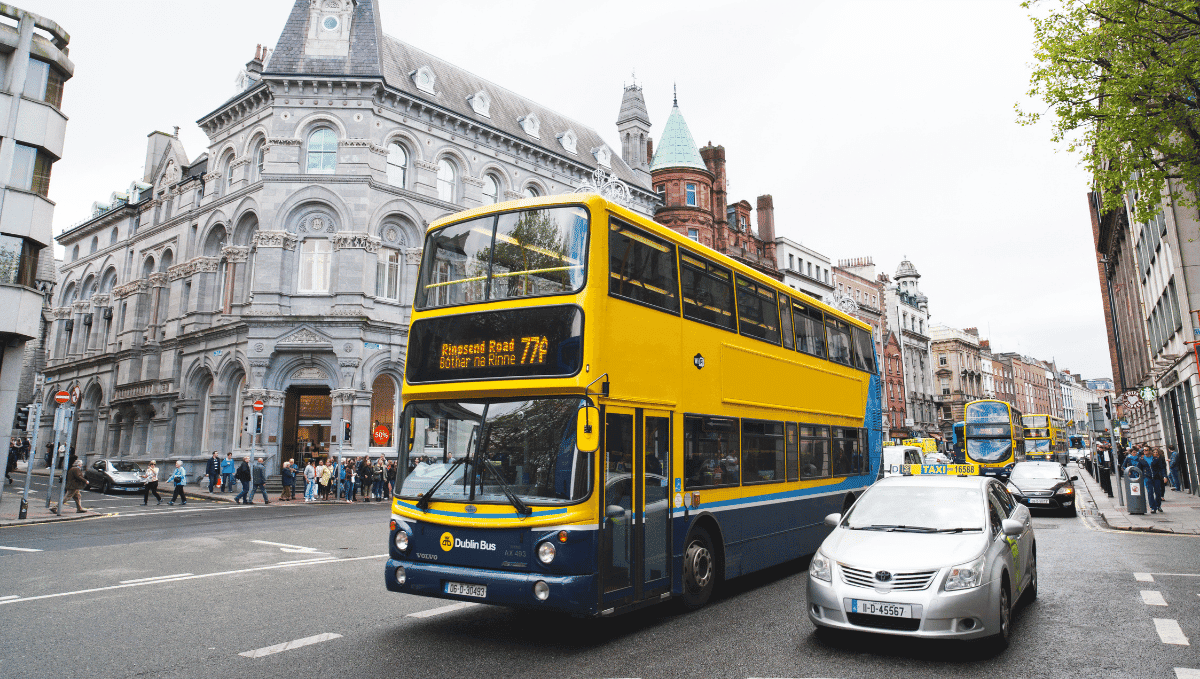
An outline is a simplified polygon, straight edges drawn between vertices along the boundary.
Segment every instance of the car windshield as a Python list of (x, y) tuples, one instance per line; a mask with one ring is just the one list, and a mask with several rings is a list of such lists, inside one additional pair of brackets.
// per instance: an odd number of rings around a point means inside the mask
[(444, 401), (411, 403), (405, 411), (397, 496), (407, 499), (418, 499), (436, 485), (432, 499), (508, 503), (506, 491), (527, 502), (540, 504), (572, 502), (586, 497), (592, 485), (588, 455), (575, 448), (576, 413), (583, 402), (576, 398), (546, 398), (511, 401)]
[(901, 485), (877, 485), (866, 492), (853, 506), (846, 518), (846, 524), (850, 529), (867, 530), (916, 530), (922, 532), (965, 530), (983, 530), (985, 517), (982, 492), (977, 488), (944, 487)]
[(416, 293), (415, 305), (421, 309), (505, 299), (570, 293), (581, 289), (584, 280), (588, 230), (588, 211), (580, 206), (564, 206), (549, 209), (507, 212), (449, 225), (429, 234), (426, 240)]
[(120, 461), (109, 462), (115, 472), (140, 472), (141, 468), (136, 463), (129, 461), (122, 460)]
[(1046, 465), (1036, 464), (1017, 464), (1011, 471), (1010, 479), (1014, 480), (1021, 479), (1054, 479), (1063, 477), (1061, 465), (1053, 464)]

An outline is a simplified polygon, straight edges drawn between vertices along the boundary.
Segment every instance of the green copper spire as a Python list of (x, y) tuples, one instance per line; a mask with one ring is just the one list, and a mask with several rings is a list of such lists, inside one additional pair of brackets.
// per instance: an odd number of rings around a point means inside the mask
[(685, 167), (706, 170), (707, 168), (699, 152), (688, 127), (679, 109), (676, 96), (669, 118), (666, 123), (650, 167), (651, 171), (675, 167)]

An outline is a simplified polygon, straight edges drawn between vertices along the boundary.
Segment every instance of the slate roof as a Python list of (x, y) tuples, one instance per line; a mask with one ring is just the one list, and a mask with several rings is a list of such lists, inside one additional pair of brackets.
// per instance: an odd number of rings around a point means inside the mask
[[(595, 130), (420, 49), (382, 33), (377, 0), (358, 0), (351, 28), (350, 53), (346, 58), (305, 57), (303, 53), (309, 14), (309, 0), (297, 0), (263, 76), (300, 74), (362, 76), (382, 76), (387, 85), (411, 96), (522, 140), (556, 155), (571, 159), (592, 169), (600, 167), (591, 150), (603, 146), (609, 150), (611, 172), (628, 184), (651, 190)], [(422, 67), (428, 67), (436, 77), (433, 94), (418, 89), (409, 74)], [(476, 113), (468, 99), (481, 90), (486, 91), (491, 100), (490, 117)], [(531, 113), (535, 113), (540, 123), (539, 138), (527, 135), (518, 120)], [(571, 154), (560, 144), (558, 136), (571, 129), (577, 137), (576, 152)]]
[(633, 84), (625, 88), (618, 118), (616, 122), (618, 126), (625, 122), (632, 120), (640, 121), (649, 126), (650, 122), (648, 112), (640, 85)]
[(651, 172), (666, 168), (684, 167), (708, 170), (700, 154), (676, 102), (666, 123), (659, 143), (655, 149), (655, 155), (650, 167)]

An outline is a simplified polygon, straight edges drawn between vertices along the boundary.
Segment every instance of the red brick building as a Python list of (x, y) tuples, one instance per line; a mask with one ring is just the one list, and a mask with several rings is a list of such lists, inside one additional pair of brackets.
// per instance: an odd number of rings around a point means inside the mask
[(905, 390), (901, 348), (895, 333), (886, 332), (886, 340), (884, 344), (882, 364), (883, 372), (883, 398), (885, 413), (888, 417), (887, 428), (889, 438), (899, 440), (907, 437), (909, 432), (905, 425)]

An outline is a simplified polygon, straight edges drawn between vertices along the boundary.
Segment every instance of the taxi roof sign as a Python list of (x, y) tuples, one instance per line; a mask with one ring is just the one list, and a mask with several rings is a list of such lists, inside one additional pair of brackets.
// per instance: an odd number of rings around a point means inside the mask
[(967, 464), (952, 464), (918, 465), (914, 464), (906, 465), (901, 465), (901, 474), (906, 476), (917, 475), (972, 476), (981, 474), (979, 464), (969, 463)]

